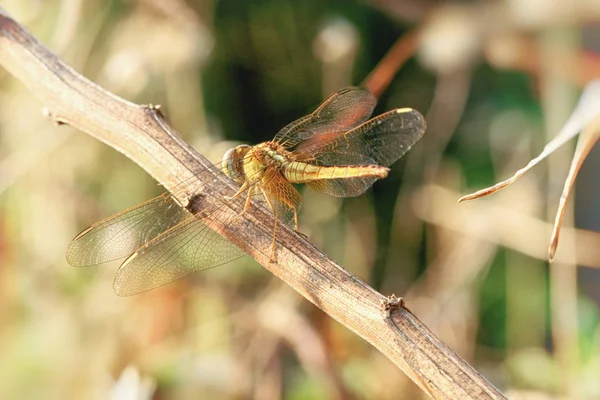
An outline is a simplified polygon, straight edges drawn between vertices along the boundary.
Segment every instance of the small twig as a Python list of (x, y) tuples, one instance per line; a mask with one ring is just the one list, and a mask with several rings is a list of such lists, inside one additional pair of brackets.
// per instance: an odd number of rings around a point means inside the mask
[[(392, 316), (396, 329), (392, 329), (381, 315), (380, 303), (383, 296), (335, 263), (300, 236), (284, 227), (277, 236), (278, 264), (269, 262), (269, 252), (259, 252), (272, 238), (273, 216), (254, 206), (240, 218), (231, 218), (240, 212), (233, 206), (221, 215), (224, 220), (216, 220), (211, 227), (246, 251), (262, 265), (328, 314), (372, 344), (397, 365), (430, 396), (436, 398), (503, 398), (502, 394), (440, 340), (408, 310), (399, 307)], [(213, 193), (234, 192), (234, 187), (223, 175), (210, 168), (209, 162), (180, 138), (155, 109), (136, 105), (119, 98), (81, 76), (46, 48), (0, 8), (0, 63), (11, 73), (20, 80), (49, 108), (56, 119), (82, 130), (128, 156), (168, 189), (185, 180), (200, 193), (207, 193), (206, 202), (211, 201)], [(188, 194), (177, 191), (172, 194), (184, 205)], [(198, 175), (193, 171), (204, 171)]]
[(387, 87), (402, 65), (413, 55), (416, 50), (420, 32), (417, 28), (400, 37), (363, 82), (362, 85), (371, 92), (374, 96), (379, 97)]

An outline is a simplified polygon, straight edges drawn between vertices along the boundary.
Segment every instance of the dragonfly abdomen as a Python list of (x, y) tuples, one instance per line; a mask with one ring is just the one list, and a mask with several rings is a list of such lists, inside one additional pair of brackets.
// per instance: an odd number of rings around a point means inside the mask
[(284, 168), (284, 175), (286, 179), (292, 183), (304, 183), (316, 180), (343, 179), (348, 178), (365, 177), (386, 178), (390, 169), (385, 167), (376, 165), (352, 166), (317, 166), (303, 162), (294, 161), (287, 164)]

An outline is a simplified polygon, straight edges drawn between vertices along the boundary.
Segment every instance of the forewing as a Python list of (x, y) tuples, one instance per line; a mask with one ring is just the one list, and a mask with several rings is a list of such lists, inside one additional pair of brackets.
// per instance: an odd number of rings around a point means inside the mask
[(164, 194), (132, 208), (107, 218), (91, 226), (76, 236), (70, 244), (67, 251), (67, 261), (74, 266), (90, 266), (127, 257), (162, 233), (192, 216), (183, 208), (168, 194)]
[(350, 130), (366, 121), (372, 113), (377, 101), (375, 97), (368, 91), (364, 89), (356, 87), (351, 87), (340, 90), (331, 96), (324, 102), (311, 114), (301, 118), (289, 124), (278, 132), (273, 141), (282, 144), (286, 149), (290, 149), (302, 142), (320, 135)]
[[(389, 166), (405, 154), (424, 134), (426, 127), (424, 118), (418, 111), (411, 109), (396, 109), (380, 115), (345, 133), (333, 133), (301, 143), (295, 152), (299, 161), (304, 161), (315, 165), (330, 166), (343, 166), (372, 165)], [(349, 197), (361, 194), (371, 186), (376, 179), (371, 177), (351, 178), (313, 181), (308, 184), (314, 190), (338, 197)]]
[(159, 287), (195, 272), (218, 266), (229, 262), (246, 254), (231, 242), (220, 235), (211, 227), (217, 220), (220, 224), (229, 222), (224, 220), (238, 217), (226, 217), (224, 213), (226, 209), (222, 207), (206, 215), (202, 212), (160, 235), (140, 248), (123, 263), (117, 272), (114, 282), (114, 289), (119, 296), (128, 296)]

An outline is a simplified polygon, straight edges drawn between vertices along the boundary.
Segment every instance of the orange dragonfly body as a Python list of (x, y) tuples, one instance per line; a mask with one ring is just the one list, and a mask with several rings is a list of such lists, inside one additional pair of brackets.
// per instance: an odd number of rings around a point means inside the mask
[(386, 177), (389, 171), (388, 167), (403, 155), (418, 141), (425, 131), (425, 120), (418, 111), (406, 108), (393, 110), (368, 120), (376, 104), (376, 99), (370, 92), (360, 88), (346, 88), (334, 94), (312, 113), (293, 122), (282, 129), (273, 140), (253, 146), (241, 145), (226, 152), (219, 168), (241, 187), (232, 197), (222, 196), (211, 209), (190, 210), (180, 206), (171, 195), (167, 193), (92, 225), (74, 238), (67, 252), (67, 261), (74, 266), (94, 265), (126, 257), (115, 277), (114, 287), (118, 295), (131, 295), (160, 286), (194, 272), (224, 264), (244, 254), (240, 249), (210, 228), (210, 222), (223, 217), (226, 203), (244, 199), (244, 212), (249, 208), (255, 195), (260, 195), (276, 217), (271, 248), (271, 259), (276, 262), (275, 241), (278, 221), (292, 225), (298, 231), (298, 211), (303, 200), (292, 184), (302, 183), (319, 192), (338, 197), (350, 197), (362, 194), (378, 179)]

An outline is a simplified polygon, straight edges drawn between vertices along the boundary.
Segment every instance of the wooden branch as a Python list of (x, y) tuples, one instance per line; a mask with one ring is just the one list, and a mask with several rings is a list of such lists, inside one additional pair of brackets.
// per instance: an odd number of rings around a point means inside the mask
[[(269, 252), (255, 250), (267, 247), (272, 237), (273, 216), (257, 207), (252, 207), (244, 216), (229, 224), (215, 222), (214, 228), (225, 237), (238, 245), (266, 268), (324, 311), (372, 344), (404, 371), (411, 379), (433, 398), (503, 398), (502, 394), (440, 340), (407, 309), (393, 302), (385, 303), (394, 305), (385, 312), (381, 307), (384, 297), (338, 265), (293, 231), (283, 227), (278, 235), (278, 263), (269, 263)], [(207, 168), (210, 164), (174, 132), (155, 108), (135, 105), (119, 98), (81, 76), (46, 48), (0, 8), (0, 63), (11, 73), (25, 84), (49, 109), (56, 122), (69, 124), (91, 135), (128, 156), (168, 189), (185, 180), (200, 194), (233, 193), (234, 187), (223, 175)], [(174, 193), (184, 205), (192, 193), (182, 193), (178, 191)], [(229, 214), (240, 212), (232, 207)], [(206, 196), (203, 200), (210, 201), (211, 196)], [(199, 175), (192, 172), (203, 170)]]

